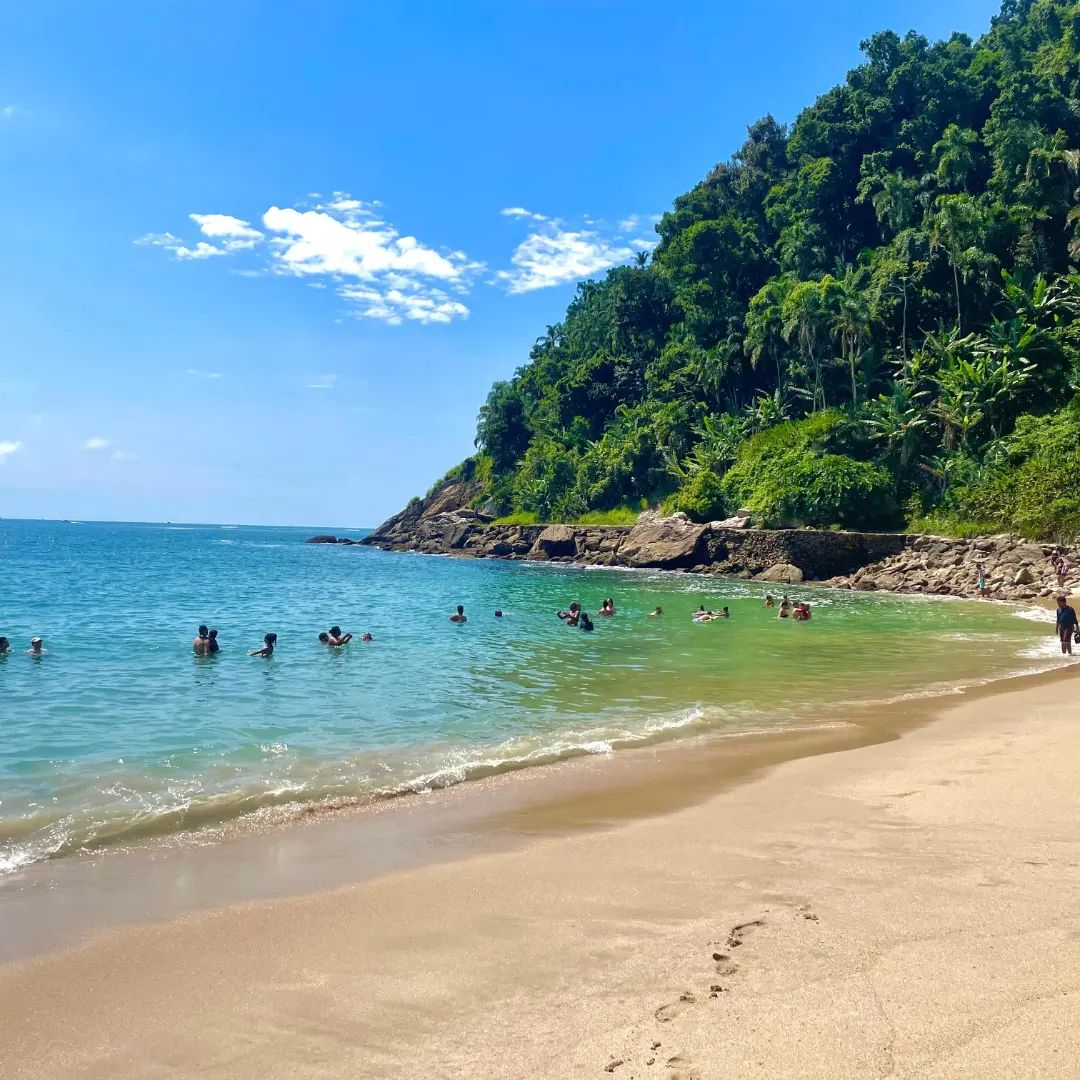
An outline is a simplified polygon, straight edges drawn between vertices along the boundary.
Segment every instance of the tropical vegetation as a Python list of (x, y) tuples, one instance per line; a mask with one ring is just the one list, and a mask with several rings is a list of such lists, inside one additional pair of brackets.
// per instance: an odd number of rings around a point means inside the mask
[(454, 471), (480, 481), (478, 503), (513, 520), (626, 520), (645, 503), (710, 521), (746, 507), (760, 524), (932, 529), (947, 532), (1016, 530), (1035, 537), (1080, 532), (1080, 307), (1080, 64), (1080, 1), (1007, 0), (987, 33), (976, 42), (961, 33), (934, 44), (917, 34), (878, 33), (862, 44), (865, 61), (786, 126), (767, 116), (750, 125), (745, 143), (686, 194), (658, 221), (656, 249), (579, 286), (561, 322), (548, 327), (512, 378), (494, 384), (479, 414), (476, 455)]

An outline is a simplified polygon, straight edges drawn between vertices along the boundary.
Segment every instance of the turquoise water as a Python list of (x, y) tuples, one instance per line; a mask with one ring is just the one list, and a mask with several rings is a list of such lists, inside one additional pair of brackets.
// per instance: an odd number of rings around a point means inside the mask
[[(810, 624), (781, 622), (761, 605), (765, 587), (739, 581), (389, 554), (363, 548), (304, 545), (311, 529), (0, 521), (0, 632), (13, 640), (14, 652), (0, 661), (0, 870), (11, 870), (38, 859), (154, 835), (428, 789), (503, 770), (689, 734), (759, 731), (841, 722), (858, 715), (858, 703), (921, 694), (1056, 663), (1049, 616), (995, 605), (807, 589), (815, 614)], [(608, 595), (619, 610), (589, 634), (563, 627), (553, 613), (575, 599), (594, 612)], [(318, 644), (316, 633), (334, 623), (375, 640), (333, 652)], [(214, 659), (194, 658), (190, 642), (201, 621), (218, 628), (223, 651)], [(697, 605), (730, 606), (732, 619), (699, 627), (689, 619)], [(270, 661), (247, 656), (268, 630), (279, 633), (278, 651)], [(44, 638), (47, 655), (31, 658), (24, 651), (34, 633)], [(454, 627), (447, 617), (457, 603), (465, 603), (470, 622)], [(663, 618), (646, 615), (659, 603)]]

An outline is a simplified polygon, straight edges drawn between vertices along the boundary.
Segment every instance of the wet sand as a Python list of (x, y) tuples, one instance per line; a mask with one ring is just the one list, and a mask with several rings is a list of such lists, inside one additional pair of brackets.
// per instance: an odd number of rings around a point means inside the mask
[[(81, 947), (0, 967), (0, 1071), (4, 1077), (676, 1077), (1060, 1077), (1080, 1075), (1080, 814), (1080, 729), (1074, 670), (897, 710), (896, 724), (823, 733), (836, 744), (803, 747), (806, 757), (773, 764), (748, 749), (742, 767), (709, 775), (723, 755), (713, 746), (687, 781), (672, 751), (550, 772), (547, 783), (492, 785), (446, 799), (447, 813), (460, 814), (445, 852), (435, 840), (428, 855), (453, 857), (335, 889), (232, 906), (103, 932)], [(488, 801), (484, 814), (461, 811), (469, 800)]]

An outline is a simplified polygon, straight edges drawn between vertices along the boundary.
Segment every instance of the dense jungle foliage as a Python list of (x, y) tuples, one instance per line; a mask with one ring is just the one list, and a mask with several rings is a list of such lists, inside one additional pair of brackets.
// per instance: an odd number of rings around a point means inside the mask
[(961, 34), (933, 45), (918, 34), (879, 33), (863, 44), (866, 61), (785, 127), (768, 116), (750, 126), (745, 144), (662, 216), (656, 250), (579, 287), (562, 322), (549, 327), (511, 380), (495, 384), (479, 414), (476, 455), (454, 471), (483, 481), (482, 502), (519, 520), (631, 519), (646, 502), (709, 521), (748, 506), (759, 523), (971, 531), (1015, 529), (1032, 536), (1080, 532), (1080, 276), (1071, 264), (1080, 253), (1080, 1), (1007, 0), (988, 33), (976, 42)]

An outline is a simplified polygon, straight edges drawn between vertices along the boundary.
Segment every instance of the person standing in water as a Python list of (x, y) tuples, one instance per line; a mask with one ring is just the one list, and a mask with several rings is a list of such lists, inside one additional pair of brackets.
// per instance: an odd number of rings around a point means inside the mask
[(784, 597), (781, 602), (778, 613), (778, 618), (782, 619), (786, 619), (790, 617), (790, 602), (787, 597)]
[(458, 605), (455, 614), (450, 615), (449, 619), (452, 623), (461, 624), (467, 622), (467, 618), (465, 614), (463, 605)]
[(0, 656), (4, 656), (9, 655), (11, 651), (10, 640), (5, 636), (0, 636)]
[(614, 616), (616, 612), (612, 598), (603, 599), (598, 615), (608, 617)]
[(770, 609), (775, 607), (776, 603), (774, 598), (771, 594), (767, 594), (765, 598), (764, 605), (765, 608)]
[(1078, 623), (1076, 611), (1068, 603), (1068, 599), (1064, 594), (1057, 596), (1056, 624), (1062, 655), (1072, 655), (1074, 639), (1077, 633)]
[(206, 625), (199, 625), (197, 634), (192, 643), (194, 655), (199, 656), (203, 656), (207, 655), (208, 629)]
[(218, 629), (210, 629), (207, 636), (205, 653), (209, 656), (213, 656), (220, 652), (220, 645), (217, 637), (218, 633)]
[(267, 633), (264, 637), (264, 642), (262, 646), (249, 652), (249, 656), (269, 658), (273, 656), (278, 636), (276, 633)]
[(41, 637), (32, 637), (31, 642), (30, 649), (27, 650), (28, 655), (35, 656), (40, 656), (48, 652), (43, 647), (43, 643)]
[(662, 616), (663, 612), (662, 607), (658, 606), (648, 615), (651, 617), (655, 617)]
[(575, 602), (571, 602), (568, 609), (557, 612), (557, 617), (565, 622), (567, 626), (573, 627), (577, 627), (581, 613), (580, 603)]
[(579, 625), (581, 630), (587, 632), (593, 631), (594, 625), (590, 617), (587, 612), (581, 611), (579, 619)]
[(353, 637), (352, 633), (343, 634), (340, 627), (336, 625), (330, 628), (329, 633), (329, 644), (332, 646), (341, 646), (349, 643)]

